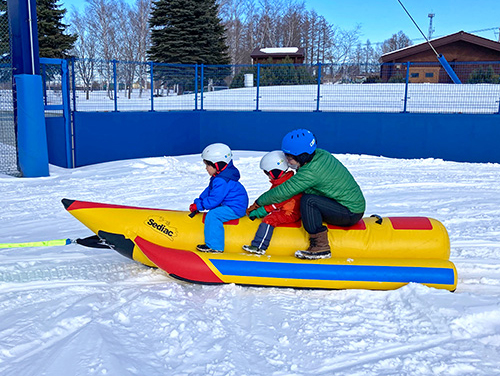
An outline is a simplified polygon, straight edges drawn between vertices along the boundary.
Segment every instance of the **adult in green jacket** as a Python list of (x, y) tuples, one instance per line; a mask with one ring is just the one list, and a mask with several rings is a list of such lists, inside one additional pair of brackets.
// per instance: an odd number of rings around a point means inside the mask
[(362, 218), (365, 210), (365, 199), (359, 186), (351, 174), (342, 163), (326, 150), (318, 149), (314, 135), (306, 129), (298, 129), (288, 133), (282, 140), (282, 149), (286, 156), (290, 166), (297, 169), (296, 174), (284, 183), (261, 195), (249, 209), (247, 213), (257, 207), (282, 202), (294, 196), (299, 193), (303, 193), (300, 206), (303, 225), (310, 236), (310, 247), (306, 250), (300, 250), (295, 253), (296, 257), (304, 259), (318, 259), (331, 257), (331, 252), (328, 240), (328, 229), (323, 225), (323, 221), (329, 224), (339, 226), (352, 226)]

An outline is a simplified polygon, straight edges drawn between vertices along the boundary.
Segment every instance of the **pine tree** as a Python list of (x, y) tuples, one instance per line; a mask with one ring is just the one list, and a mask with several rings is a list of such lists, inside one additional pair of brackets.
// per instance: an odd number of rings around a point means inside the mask
[(218, 6), (215, 0), (158, 0), (153, 3), (153, 9), (150, 24), (152, 31), (151, 37), (152, 45), (149, 51), (150, 60), (157, 62), (181, 64), (229, 64), (228, 48), (225, 42), (225, 31), (218, 14)]
[(59, 9), (60, 5), (57, 4), (58, 0), (37, 0), (37, 18), (39, 49), (39, 54), (41, 57), (54, 58), (64, 58), (68, 57), (68, 52), (72, 49), (74, 44), (77, 39), (77, 35), (73, 35), (63, 34), (67, 26), (61, 22), (67, 10), (65, 9)]

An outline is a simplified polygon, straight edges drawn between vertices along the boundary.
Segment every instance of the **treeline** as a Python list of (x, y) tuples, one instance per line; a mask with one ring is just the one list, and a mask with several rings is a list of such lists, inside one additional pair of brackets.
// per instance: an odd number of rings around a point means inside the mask
[[(312, 10), (306, 8), (304, 1), (296, 0), (219, 0), (219, 18), (226, 31), (226, 43), (231, 64), (251, 64), (250, 54), (255, 48), (272, 47), (304, 47), (306, 56), (305, 63), (366, 64), (377, 63), (382, 50), (379, 46), (372, 45), (369, 41), (361, 41), (361, 28), (357, 27), (352, 30), (344, 30), (327, 21), (323, 16)], [(141, 62), (148, 60), (148, 52), (151, 42), (151, 30), (149, 22), (153, 0), (138, 0), (132, 5), (122, 0), (86, 0), (84, 11), (70, 11), (67, 18), (69, 26), (67, 31), (71, 34), (78, 35), (78, 39), (70, 53), (76, 57), (108, 60), (112, 59)]]
[[(110, 98), (114, 95), (114, 74), (119, 76), (120, 87), (126, 88), (129, 98), (134, 87), (141, 91), (147, 89), (150, 71), (149, 62), (184, 64), (225, 64), (240, 65), (251, 64), (251, 53), (255, 48), (274, 47), (304, 47), (306, 64), (331, 64), (323, 73), (336, 81), (350, 82), (358, 75), (364, 75), (379, 71), (378, 60), (382, 53), (393, 46), (387, 41), (382, 45), (372, 45), (369, 40), (361, 42), (361, 30), (359, 26), (351, 30), (344, 30), (329, 22), (315, 11), (306, 9), (304, 0), (136, 0), (132, 4), (123, 0), (86, 0), (83, 10), (70, 9), (69, 15), (56, 0), (39, 0), (37, 7), (39, 30), (45, 30), (39, 37), (39, 42), (45, 57), (77, 57), (75, 65), (79, 85), (89, 94), (93, 89), (106, 89)], [(161, 87), (170, 85), (171, 77), (162, 70), (155, 69), (155, 81), (159, 79)], [(297, 82), (307, 83), (314, 78), (308, 70), (293, 72), (298, 74)], [(275, 76), (263, 74), (264, 82), (273, 82)], [(240, 86), (241, 73), (234, 82), (225, 82), (233, 86)], [(220, 74), (210, 77), (206, 77), (217, 83)], [(227, 75), (234, 76), (238, 71), (227, 71)]]

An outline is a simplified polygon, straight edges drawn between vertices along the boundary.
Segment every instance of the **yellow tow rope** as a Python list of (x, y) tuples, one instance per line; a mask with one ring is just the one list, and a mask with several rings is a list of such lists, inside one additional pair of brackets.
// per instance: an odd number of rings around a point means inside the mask
[(9, 248), (30, 247), (53, 246), (57, 246), (68, 245), (72, 243), (71, 239), (58, 239), (54, 240), (51, 240), (34, 242), (14, 243), (0, 243), (0, 249), (5, 248)]

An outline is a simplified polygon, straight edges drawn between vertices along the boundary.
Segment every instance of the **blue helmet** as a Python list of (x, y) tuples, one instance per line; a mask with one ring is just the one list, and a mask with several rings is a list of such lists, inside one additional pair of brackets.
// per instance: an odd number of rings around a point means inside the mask
[(297, 156), (303, 153), (311, 154), (316, 150), (317, 146), (315, 137), (312, 132), (306, 129), (297, 129), (292, 131), (285, 135), (282, 141), (282, 151), (287, 154)]

